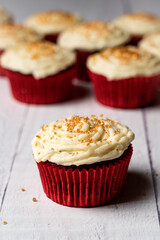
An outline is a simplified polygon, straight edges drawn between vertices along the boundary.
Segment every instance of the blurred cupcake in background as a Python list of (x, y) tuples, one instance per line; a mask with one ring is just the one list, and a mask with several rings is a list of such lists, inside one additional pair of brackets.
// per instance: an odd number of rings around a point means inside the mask
[(45, 41), (41, 42), (36, 42), (32, 43), (20, 44), (13, 48), (8, 49), (3, 54), (1, 58), (2, 67), (4, 68), (5, 74), (8, 77), (13, 95), (16, 99), (22, 102), (36, 104), (45, 104), (57, 102), (65, 100), (69, 98), (71, 94), (72, 90), (72, 80), (75, 76), (75, 67), (74, 67), (76, 59), (75, 53), (57, 46), (50, 42)]
[(0, 24), (9, 23), (13, 22), (13, 18), (12, 14), (5, 9), (0, 5)]
[(35, 136), (32, 142), (33, 155), (37, 163), (44, 191), (51, 200), (60, 204), (72, 207), (91, 207), (105, 204), (116, 198), (121, 191), (123, 187), (127, 173), (128, 167), (132, 154), (132, 148), (131, 143), (134, 138), (134, 133), (127, 127), (118, 122), (106, 118), (102, 115), (98, 117), (92, 115), (88, 117), (78, 116), (74, 116), (56, 121), (41, 127)]
[(154, 102), (157, 96), (158, 88), (158, 82), (160, 78), (160, 58), (154, 56), (139, 49), (139, 48), (132, 46), (127, 46), (125, 47), (119, 47), (111, 49), (107, 49), (97, 54), (90, 56), (87, 62), (87, 66), (89, 70), (89, 74), (94, 86), (94, 89), (97, 100), (103, 104), (109, 106), (121, 108), (131, 108), (142, 107), (150, 104)]
[(138, 12), (136, 13), (130, 13), (122, 16), (114, 20), (114, 25), (115, 24), (132, 35), (132, 38), (130, 44), (137, 45), (138, 42), (147, 34), (149, 34), (160, 30), (160, 17), (152, 14), (142, 12)]
[[(34, 42), (39, 40), (43, 38), (42, 37), (34, 31), (28, 28), (23, 26), (23, 25), (11, 23), (6, 23), (1, 25), (0, 26), (0, 56), (6, 50), (22, 43), (29, 42)], [(3, 76), (4, 74), (3, 68), (2, 68), (0, 64), (0, 75)]]
[(160, 57), (160, 31), (158, 32), (157, 32), (147, 35), (141, 42), (140, 40), (139, 46), (141, 49), (154, 55), (158, 57)]
[(105, 48), (111, 48), (116, 46), (123, 45), (129, 41), (130, 39), (130, 34), (127, 33), (120, 29), (120, 28), (109, 23), (104, 22), (100, 21), (94, 21), (92, 22), (87, 22), (79, 24), (76, 25), (72, 27), (61, 33), (58, 39), (58, 44), (63, 47), (73, 50), (75, 50), (77, 55), (77, 78), (81, 80), (89, 81), (89, 79), (86, 66), (86, 62), (89, 55), (99, 51)]
[(25, 25), (36, 31), (40, 34), (44, 36), (45, 39), (54, 42), (56, 42), (57, 38), (59, 34), (60, 33), (69, 27), (81, 21), (82, 21), (82, 19), (80, 15), (63, 11), (54, 10), (52, 11), (47, 11), (35, 14), (31, 16), (25, 21)]

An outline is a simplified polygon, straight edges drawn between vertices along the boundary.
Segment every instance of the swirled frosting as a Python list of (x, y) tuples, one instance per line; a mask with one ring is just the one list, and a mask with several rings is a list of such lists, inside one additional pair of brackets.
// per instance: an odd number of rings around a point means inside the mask
[(13, 21), (12, 15), (7, 11), (0, 5), (0, 24), (8, 23)]
[(14, 47), (15, 45), (27, 42), (34, 42), (39, 40), (42, 39), (42, 36), (41, 36), (34, 31), (30, 29), (19, 24), (5, 23), (7, 24), (0, 25), (0, 49), (7, 49), (11, 47)]
[(124, 30), (125, 30), (131, 34), (136, 35), (143, 35), (147, 34), (160, 30), (160, 17), (155, 15), (142, 12), (138, 12), (136, 13), (132, 13), (124, 15), (118, 18), (114, 21), (114, 25), (115, 24)]
[(38, 42), (23, 44), (17, 46), (13, 48), (11, 48), (5, 51), (1, 58), (1, 65), (5, 68), (22, 73), (23, 74), (31, 74), (36, 78), (34, 79), (38, 79), (46, 77), (50, 75), (54, 75), (66, 69), (74, 64), (76, 60), (75, 53), (72, 52), (66, 49), (60, 47), (50, 42), (44, 41), (42, 42)]
[(25, 25), (31, 28), (39, 33), (44, 35), (49, 34), (55, 33), (55, 34), (60, 32), (73, 25), (83, 20), (82, 19), (78, 14), (72, 14), (68, 12), (60, 11), (47, 11), (45, 12), (39, 13), (34, 15), (30, 17), (25, 21)]
[(61, 33), (58, 39), (58, 44), (69, 49), (75, 50), (76, 49), (80, 49), (90, 51), (100, 50), (106, 47), (113, 47), (118, 46), (124, 44), (129, 41), (130, 37), (130, 35), (116, 26), (112, 25), (112, 24), (100, 21), (95, 21), (93, 22), (89, 22), (78, 24), (72, 27)]
[(64, 166), (90, 164), (103, 161), (110, 160), (117, 158), (122, 155), (125, 150), (127, 149), (131, 142), (135, 138), (133, 132), (127, 127), (123, 125), (116, 121), (105, 118), (101, 115), (100, 117), (93, 116), (87, 117), (74, 116), (56, 121), (48, 125), (42, 126), (35, 136), (32, 141), (33, 154), (37, 162), (41, 162), (49, 161), (55, 163), (59, 165), (66, 165)]
[(160, 31), (158, 32), (147, 35), (145, 38), (144, 37), (142, 41), (140, 41), (139, 46), (141, 49), (154, 55), (158, 57), (160, 57)]
[(121, 79), (138, 76), (151, 76), (155, 75), (160, 74), (160, 58), (154, 56), (136, 47), (131, 46), (128, 46), (124, 47), (119, 47), (111, 49), (107, 49), (99, 53), (91, 55), (88, 59), (87, 64), (87, 68), (88, 66), (89, 70), (95, 73), (105, 76), (109, 80), (116, 80)]

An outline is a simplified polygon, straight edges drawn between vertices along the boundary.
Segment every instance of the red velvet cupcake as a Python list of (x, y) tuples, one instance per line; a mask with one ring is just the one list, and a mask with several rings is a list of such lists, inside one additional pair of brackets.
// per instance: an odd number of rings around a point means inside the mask
[(78, 24), (72, 27), (61, 33), (58, 39), (58, 44), (63, 47), (76, 51), (77, 57), (77, 78), (81, 80), (88, 81), (89, 81), (89, 77), (87, 72), (86, 63), (88, 56), (103, 49), (104, 48), (109, 47), (107, 48), (123, 45), (129, 41), (130, 39), (130, 35), (117, 27), (105, 22), (97, 21), (93, 21), (95, 22), (89, 22)]
[(10, 83), (13, 96), (18, 100), (22, 102), (36, 104), (46, 104), (58, 102), (68, 99), (70, 97), (72, 89), (72, 81), (75, 76), (75, 64), (76, 58), (74, 53), (68, 50), (61, 48), (54, 44), (50, 42), (39, 42), (23, 44), (8, 50), (3, 54), (1, 60), (5, 73), (8, 78)]
[(160, 17), (152, 14), (140, 12), (136, 12), (138, 13), (130, 13), (122, 16), (118, 18), (114, 21), (114, 23), (125, 31), (126, 31), (131, 34), (132, 37), (130, 43), (131, 45), (135, 45), (136, 46), (139, 42), (139, 41), (143, 39), (144, 36), (150, 33), (152, 33), (160, 30)]
[(29, 17), (25, 22), (25, 25), (36, 31), (43, 36), (44, 36), (45, 40), (47, 40), (56, 43), (58, 35), (63, 31), (69, 27), (83, 20), (82, 19), (78, 14), (76, 14), (63, 11), (51, 10), (53, 11), (46, 11), (41, 13), (35, 14), (34, 15)]
[[(42, 39), (42, 37), (38, 34), (30, 29), (19, 24), (11, 23), (5, 23), (1, 25), (0, 26), (0, 58), (2, 54), (3, 53), (8, 49), (17, 45), (20, 44), (27, 42), (34, 42)], [(0, 75), (3, 76), (5, 75), (3, 67), (0, 64)]]
[(98, 117), (94, 116), (86, 117), (72, 116), (72, 117), (56, 121), (48, 125), (42, 127), (40, 131), (37, 133), (32, 142), (33, 153), (38, 167), (44, 191), (49, 198), (55, 202), (66, 206), (77, 207), (92, 207), (105, 204), (116, 198), (121, 191), (123, 187), (132, 153), (132, 147), (130, 143), (134, 138), (133, 132), (128, 128), (120, 123), (103, 117), (104, 116)]
[(153, 103), (157, 97), (158, 89), (158, 84), (160, 77), (160, 59), (135, 47), (131, 46), (125, 46), (127, 47), (122, 47), (110, 49), (107, 49), (98, 54), (90, 56), (87, 63), (89, 75), (93, 83), (95, 94), (98, 101), (105, 105), (113, 107), (122, 108), (133, 108), (142, 107)]

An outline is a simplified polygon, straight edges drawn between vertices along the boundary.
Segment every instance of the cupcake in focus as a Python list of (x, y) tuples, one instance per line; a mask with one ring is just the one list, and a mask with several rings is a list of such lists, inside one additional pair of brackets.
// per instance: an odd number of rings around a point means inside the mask
[(119, 194), (123, 187), (132, 153), (131, 141), (135, 138), (133, 132), (127, 127), (118, 122), (103, 117), (102, 114), (99, 118), (93, 115), (89, 117), (74, 116), (64, 119), (58, 120), (47, 125), (41, 127), (32, 141), (33, 154), (38, 166), (41, 179), (44, 191), (51, 200), (60, 204), (73, 207), (91, 207), (101, 205), (111, 201)]
[[(34, 31), (30, 29), (19, 24), (10, 23), (6, 23), (2, 25), (0, 25), (0, 56), (8, 49), (17, 45), (27, 42), (34, 42), (39, 40), (43, 38), (42, 37)], [(0, 75), (4, 75), (4, 72), (2, 67), (0, 65)]]
[(28, 103), (39, 104), (44, 104), (53, 103), (57, 102), (62, 101), (70, 97), (72, 89), (72, 81), (75, 76), (75, 67), (74, 67), (76, 59), (75, 53), (72, 52), (66, 49), (61, 48), (50, 42), (45, 41), (41, 42), (36, 42), (32, 43), (20, 44), (13, 48), (8, 49), (3, 54), (1, 58), (1, 63), (7, 77), (8, 77), (13, 95), (16, 99), (22, 102)]
[(61, 33), (58, 39), (58, 44), (63, 47), (76, 51), (77, 57), (77, 78), (81, 80), (89, 81), (88, 73), (87, 72), (86, 63), (88, 56), (105, 48), (109, 48), (121, 45), (123, 45), (130, 40), (130, 35), (122, 30), (120, 28), (105, 22), (99, 21), (92, 21), (94, 22), (89, 22), (78, 24), (77, 25), (72, 27)]
[(5, 9), (0, 5), (0, 25), (5, 23), (9, 23), (13, 22), (13, 18), (12, 14)]
[(82, 21), (82, 19), (80, 15), (73, 13), (69, 13), (69, 12), (53, 10), (54, 11), (48, 11), (40, 13), (35, 14), (31, 16), (25, 21), (25, 25), (36, 31), (40, 34), (44, 36), (45, 39), (49, 41), (56, 42), (58, 35), (63, 31), (69, 27), (81, 21)]
[(150, 104), (154, 102), (157, 96), (158, 90), (158, 82), (160, 78), (160, 59), (133, 46), (127, 46), (125, 47), (119, 47), (111, 49), (107, 49), (99, 53), (90, 56), (87, 62), (87, 66), (89, 70), (89, 74), (94, 86), (95, 95), (98, 101), (105, 105), (121, 108), (131, 108), (142, 107)]
[(137, 12), (135, 13), (130, 13), (122, 16), (118, 18), (114, 21), (114, 25), (115, 24), (132, 35), (132, 38), (130, 44), (137, 45), (138, 42), (146, 35), (160, 30), (160, 17), (152, 14), (141, 12)]

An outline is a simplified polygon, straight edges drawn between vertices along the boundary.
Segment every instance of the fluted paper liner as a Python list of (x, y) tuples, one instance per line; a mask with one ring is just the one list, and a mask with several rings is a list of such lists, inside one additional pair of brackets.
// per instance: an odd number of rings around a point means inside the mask
[(95, 164), (78, 166), (79, 167), (73, 166), (67, 167), (58, 165), (48, 162), (43, 162), (37, 163), (44, 191), (49, 198), (55, 202), (66, 206), (77, 207), (91, 207), (105, 204), (109, 202), (115, 198), (120, 192), (123, 187), (132, 153), (132, 146), (131, 144), (125, 152), (124, 152), (122, 156), (114, 160), (107, 161)]
[(75, 77), (76, 71), (75, 66), (73, 66), (55, 75), (49, 76), (48, 77), (37, 80), (31, 75), (26, 75), (6, 69), (5, 68), (5, 73), (9, 80), (11, 87), (12, 93), (15, 99), (25, 103), (38, 104), (45, 104), (54, 103), (66, 100), (70, 97), (72, 90), (72, 81)]
[(89, 70), (88, 71), (89, 75), (94, 87), (94, 89), (95, 95), (98, 101), (105, 105), (113, 107), (122, 108), (133, 108), (142, 107), (150, 104), (154, 102), (157, 96), (158, 92), (158, 87), (160, 79), (160, 74), (155, 76), (148, 77), (144, 76), (141, 77), (141, 76), (124, 79), (114, 80), (110, 81), (104, 76), (94, 73)]

